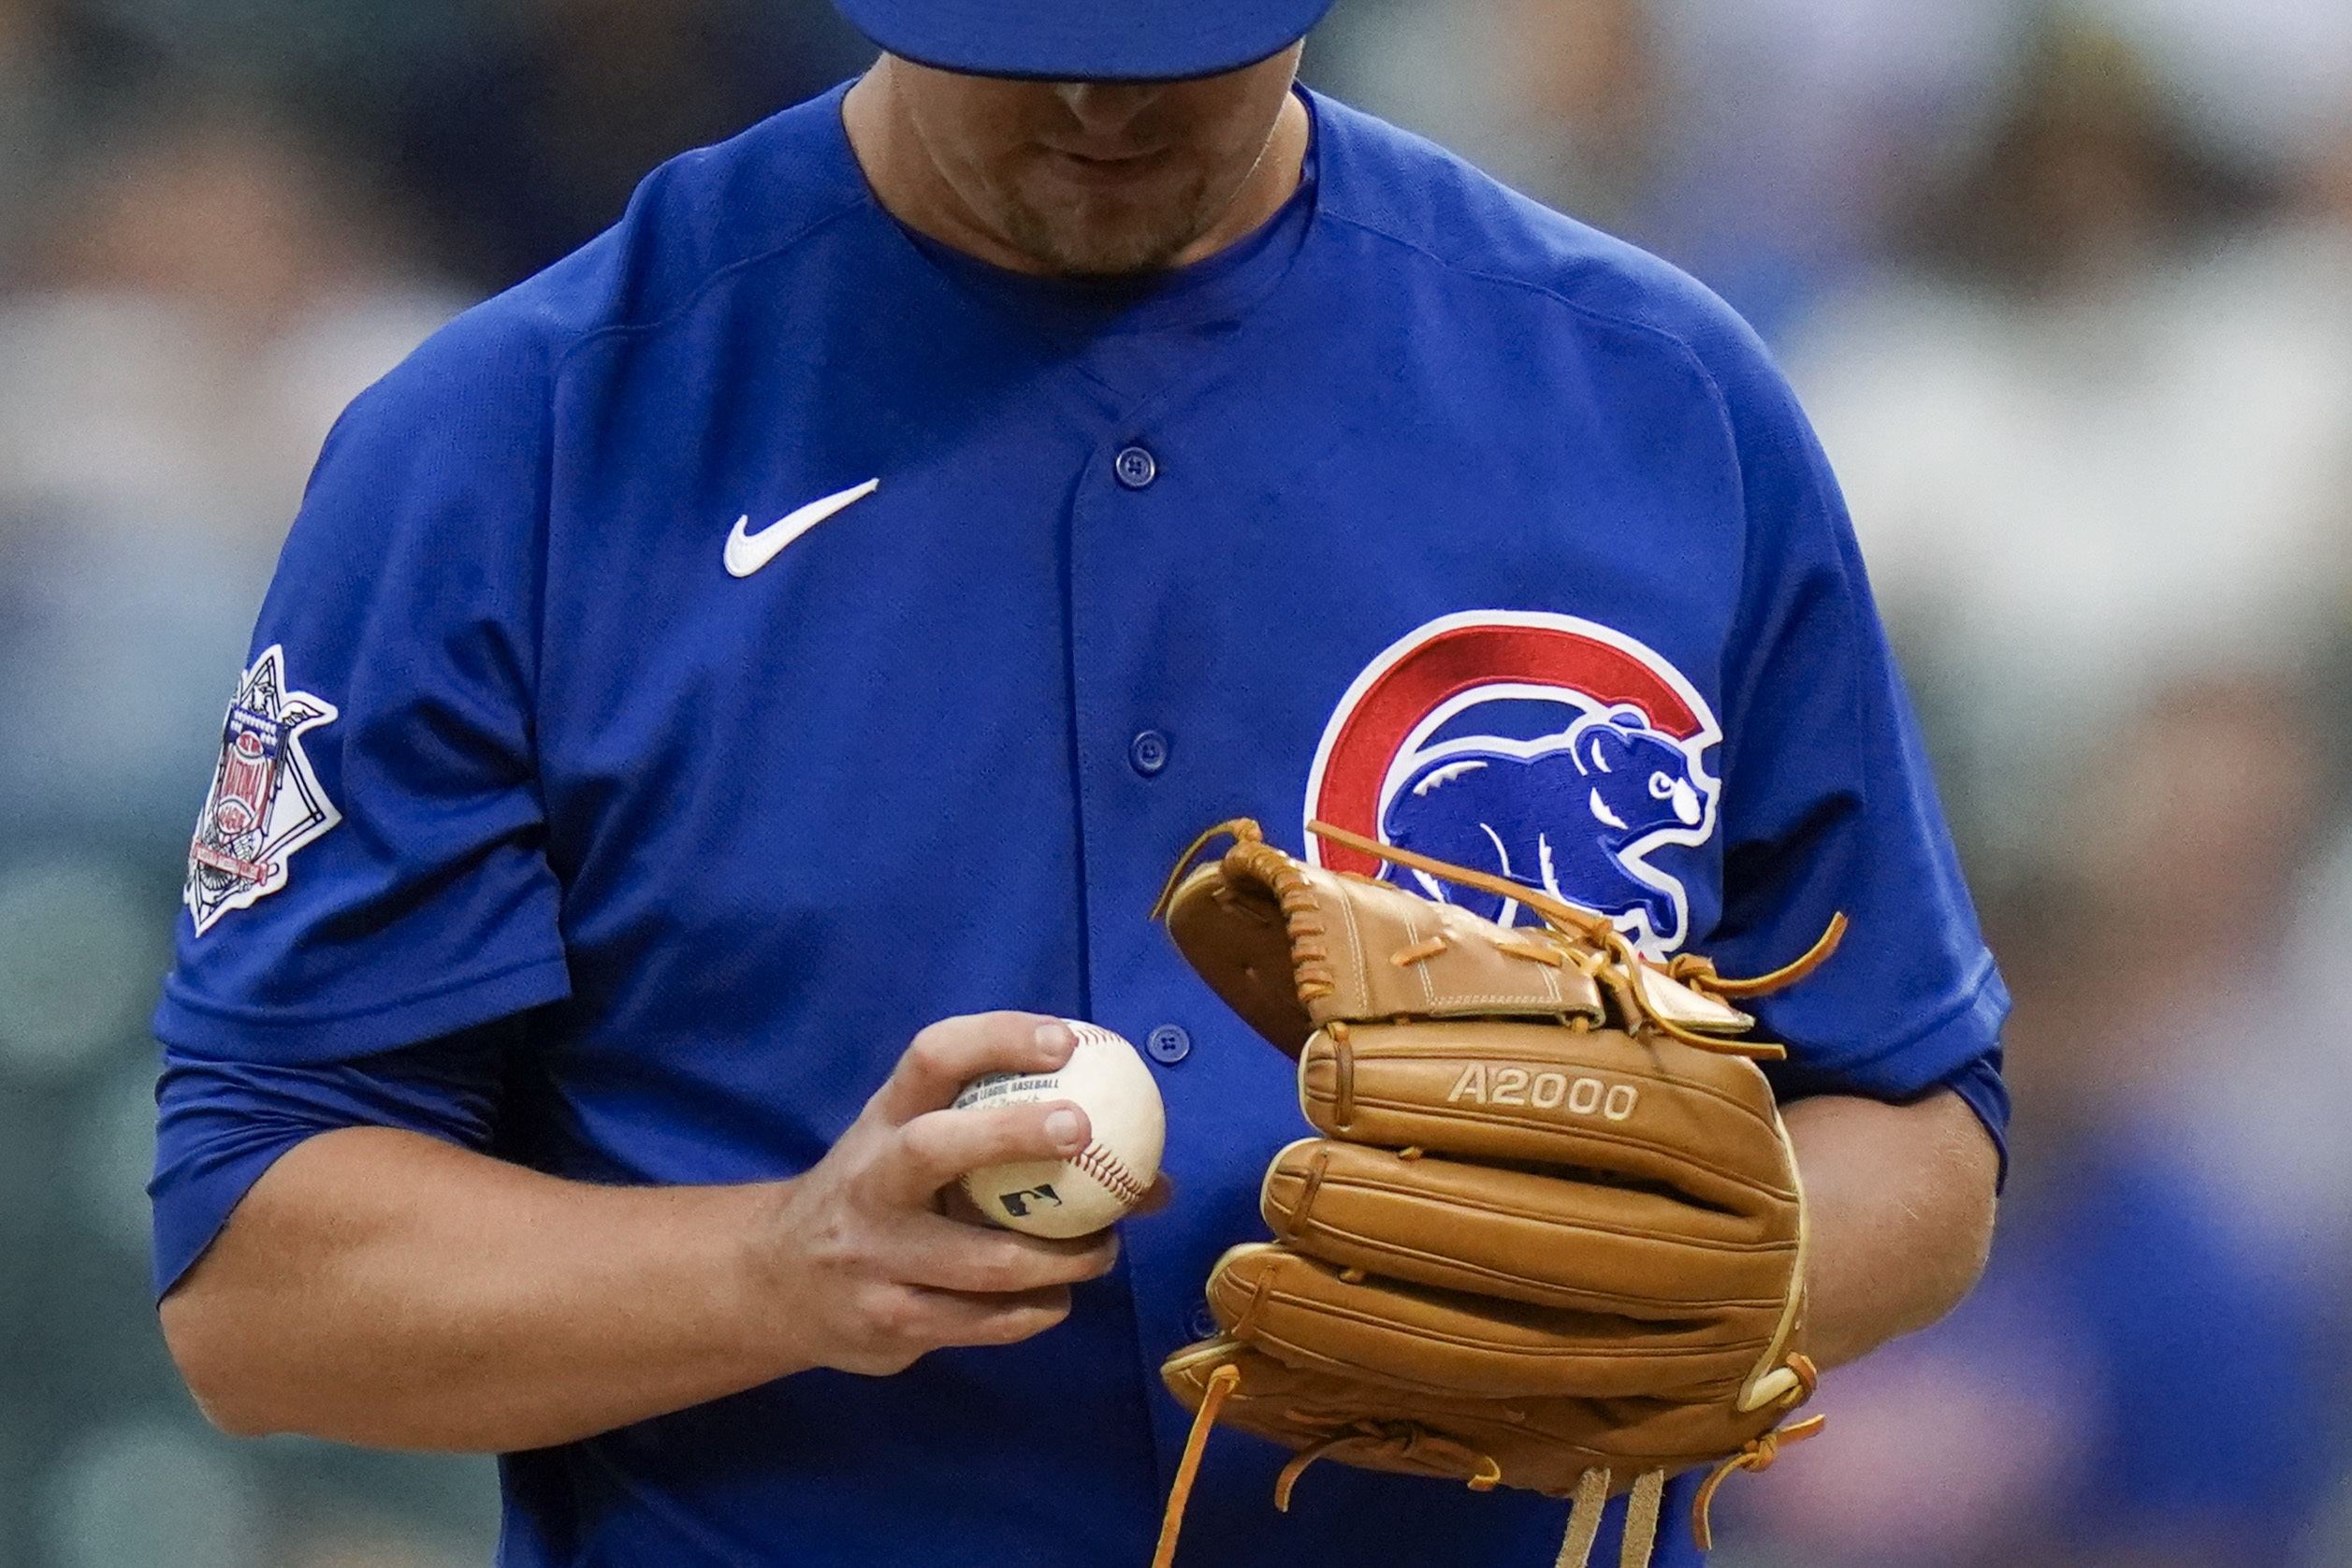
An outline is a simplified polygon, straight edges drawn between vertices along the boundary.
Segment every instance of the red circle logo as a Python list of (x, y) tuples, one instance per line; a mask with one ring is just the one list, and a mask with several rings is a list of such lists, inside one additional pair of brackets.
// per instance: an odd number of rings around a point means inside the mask
[[(1652, 952), (1678, 948), (1687, 937), (1688, 901), (1681, 881), (1650, 860), (1666, 846), (1698, 846), (1713, 835), (1720, 786), (1705, 764), (1721, 732), (1704, 697), (1668, 661), (1640, 642), (1595, 622), (1547, 613), (1486, 611), (1447, 617), (1420, 628), (1385, 651), (1354, 683), (1327, 727), (1310, 779), (1306, 814), (1388, 844), (1513, 878), (1607, 915)], [(1480, 710), (1492, 703), (1554, 704), (1558, 723), (1536, 736), (1482, 730)], [(1523, 917), (1517, 905), (1418, 878), (1416, 888), (1508, 923)], [(1393, 867), (1308, 835), (1308, 857), (1333, 869), (1400, 878)]]

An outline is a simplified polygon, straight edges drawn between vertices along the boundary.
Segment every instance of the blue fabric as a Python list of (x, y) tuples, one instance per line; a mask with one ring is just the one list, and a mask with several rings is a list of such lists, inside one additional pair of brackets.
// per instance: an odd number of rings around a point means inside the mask
[(1182, 79), (1223, 73), (1268, 57), (1305, 36), (1327, 11), (1332, 0), (835, 0), (842, 12), (872, 40), (894, 54), (930, 65), (971, 74), (1072, 80)]
[(2010, 1162), (2008, 1128), (2011, 1113), (2011, 1096), (2000, 1071), (1999, 1053), (1971, 1062), (1945, 1084), (1959, 1096), (1982, 1123), (1994, 1143), (1999, 1158), (1999, 1187), (2006, 1188)]
[(225, 1058), (171, 1050), (159, 1086), (158, 1165), (150, 1190), (154, 1201), (154, 1284), (158, 1295), (165, 1293), (207, 1248), (233, 1206), (281, 1156), (310, 1137), (349, 1126), (385, 1126), (417, 1132), (463, 1147), (486, 1151), (493, 1146), (501, 1077), (507, 1051), (525, 1038), (526, 1019), (517, 1017), (399, 1052), (341, 1062), (281, 1065), (260, 1052)]
[[(1318, 181), (1298, 227), (1156, 289), (1080, 333), (941, 266), (874, 204), (842, 134), (835, 94), (654, 175), (616, 232), (459, 321), (353, 407), (330, 441), (255, 634), (256, 665), (333, 713), (271, 754), (342, 819), (270, 865), (284, 882), (182, 936), (155, 1025), (168, 1051), (156, 1202), (158, 1285), (181, 1275), (272, 1154), (328, 1125), (403, 1125), (578, 1180), (681, 1184), (787, 1178), (821, 1157), (922, 1024), (1005, 1006), (1094, 1019), (1135, 1039), (1178, 1024), (1195, 1049), (1161, 1068), (1177, 1206), (1131, 1227), (1122, 1266), (1060, 1328), (1021, 1348), (937, 1355), (885, 1382), (811, 1374), (571, 1447), (510, 1459), (504, 1564), (953, 1561), (1039, 1567), (1141, 1559), (1185, 1429), (1153, 1369), (1199, 1332), (1201, 1281), (1222, 1249), (1256, 1236), (1259, 1172), (1300, 1131), (1289, 1064), (1221, 1007), (1144, 916), (1171, 862), (1203, 825), (1246, 812), (1295, 850), (1316, 809), (1459, 828), (1396, 780), (1458, 745), (1561, 848), (1575, 895), (1739, 974), (1779, 967), (1845, 909), (1855, 932), (1832, 965), (1763, 1010), (1819, 1086), (1904, 1098), (1989, 1058), (2005, 1002), (1961, 884), (1832, 480), (1782, 382), (1737, 319), (1667, 267), (1517, 198), (1427, 145), (1317, 98)], [(1286, 1517), (1267, 1503), (1278, 1454), (1231, 1433), (1214, 1442), (1185, 1547), (1206, 1562), (1548, 1562), (1561, 1505), (1319, 1466)], [(878, 477), (880, 486), (743, 579), (721, 567), (727, 536)], [(1678, 1503), (1659, 1561), (1696, 1562)]]

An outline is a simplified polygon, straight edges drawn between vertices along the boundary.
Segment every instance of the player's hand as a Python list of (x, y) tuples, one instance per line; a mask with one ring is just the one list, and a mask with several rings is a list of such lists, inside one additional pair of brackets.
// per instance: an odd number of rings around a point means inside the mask
[(948, 1020), (921, 1032), (854, 1124), (816, 1168), (776, 1189), (776, 1201), (765, 1212), (755, 1268), (779, 1332), (791, 1337), (805, 1363), (869, 1375), (894, 1374), (935, 1348), (1016, 1343), (1057, 1325), (1070, 1311), (1069, 1285), (1108, 1272), (1118, 1255), (1113, 1232), (1064, 1241), (1035, 1238), (952, 1216), (946, 1198), (965, 1172), (1006, 1162), (1063, 1159), (1082, 1150), (1092, 1135), (1084, 1111), (1067, 1101), (981, 1111), (949, 1109), (965, 1084), (987, 1072), (1053, 1072), (1068, 1063), (1076, 1038), (1059, 1020), (1030, 1014), (1000, 1013)]

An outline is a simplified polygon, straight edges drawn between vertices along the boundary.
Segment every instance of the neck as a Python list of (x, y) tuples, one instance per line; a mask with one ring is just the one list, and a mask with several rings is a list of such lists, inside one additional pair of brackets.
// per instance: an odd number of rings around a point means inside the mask
[[(894, 57), (885, 54), (847, 94), (841, 113), (851, 149), (878, 202), (899, 222), (927, 237), (1006, 270), (1046, 276), (1054, 270), (1014, 246), (953, 187), (926, 148), (904, 105)], [(1287, 92), (1256, 159), (1225, 208), (1201, 233), (1169, 260), (1169, 268), (1187, 266), (1213, 255), (1250, 235), (1277, 213), (1299, 187), (1312, 132), (1308, 110), (1296, 94)]]

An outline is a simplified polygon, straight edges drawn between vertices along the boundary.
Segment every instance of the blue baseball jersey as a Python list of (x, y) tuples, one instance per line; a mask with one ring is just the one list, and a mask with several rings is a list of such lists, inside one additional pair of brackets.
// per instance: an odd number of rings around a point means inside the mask
[[(400, 1125), (599, 1183), (733, 1183), (790, 1177), (820, 1160), (923, 1024), (1000, 1007), (1094, 1019), (1148, 1047), (1168, 1107), (1174, 1209), (1130, 1224), (1117, 1273), (1081, 1289), (1069, 1322), (1023, 1346), (940, 1353), (887, 1380), (816, 1372), (564, 1448), (507, 1457), (503, 1564), (1097, 1564), (1145, 1560), (1187, 1423), (1154, 1369), (1209, 1328), (1201, 1286), (1221, 1250), (1264, 1234), (1256, 1196), (1266, 1160), (1303, 1131), (1288, 1062), (1223, 1008), (1146, 916), (1175, 857), (1209, 822), (1247, 814), (1302, 854), (1312, 817), (1478, 864), (1608, 912), (1641, 947), (1763, 972), (1803, 953), (1840, 909), (1854, 934), (1818, 978), (1763, 1005), (1797, 1089), (1900, 1098), (1951, 1082), (1996, 1124), (2001, 986), (1977, 930), (1831, 475), (1784, 384), (1735, 316), (1668, 267), (1514, 196), (1435, 148), (1318, 97), (1311, 179), (1258, 234), (1199, 266), (1114, 287), (1002, 274), (908, 233), (875, 202), (844, 136), (837, 92), (656, 173), (616, 230), (548, 273), (460, 319), (352, 408), (329, 441), (263, 614), (192, 854), (178, 959), (155, 1024), (167, 1050), (155, 1202), (157, 1288), (179, 1279), (269, 1162), (323, 1127)], [(1290, 1565), (1550, 1563), (1563, 1504), (1321, 1465), (1277, 1514), (1272, 1447), (1229, 1431), (1215, 1437), (1186, 1530), (1186, 1561)], [(1679, 1506), (1657, 1561), (1697, 1562)]]

